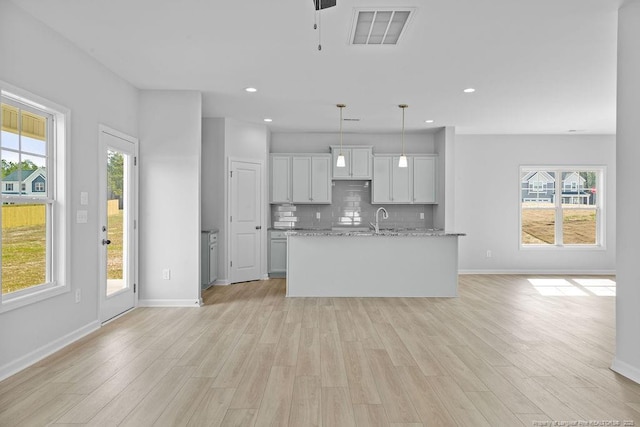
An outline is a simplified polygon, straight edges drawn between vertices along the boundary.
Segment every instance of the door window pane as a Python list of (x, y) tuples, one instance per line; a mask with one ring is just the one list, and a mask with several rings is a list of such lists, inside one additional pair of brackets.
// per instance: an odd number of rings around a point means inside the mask
[(107, 158), (107, 238), (111, 243), (107, 247), (107, 296), (127, 287), (123, 268), (125, 253), (124, 237), (125, 233), (125, 226), (124, 222), (125, 214), (125, 196), (124, 192), (126, 188), (125, 183), (126, 159), (124, 155), (120, 152), (108, 149)]

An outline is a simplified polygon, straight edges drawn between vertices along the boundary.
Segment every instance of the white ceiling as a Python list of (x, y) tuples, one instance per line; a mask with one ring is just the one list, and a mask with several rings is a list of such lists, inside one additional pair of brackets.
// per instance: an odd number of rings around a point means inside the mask
[[(617, 0), (338, 0), (337, 6), (323, 11), (321, 20), (322, 50), (317, 51), (318, 35), (313, 29), (314, 13), (313, 0), (181, 0), (12, 0), (138, 88), (200, 90), (203, 94), (203, 114), (207, 117), (228, 117), (258, 123), (270, 116), (272, 131), (337, 131), (339, 115), (335, 103), (348, 104), (343, 116), (361, 118), (362, 122), (345, 122), (345, 132), (399, 131), (401, 114), (398, 104), (407, 102), (406, 125), (411, 132), (446, 125), (456, 126), (458, 133), (566, 133), (570, 128), (585, 133), (615, 133)], [(347, 43), (354, 7), (416, 7), (416, 12), (398, 46), (352, 46)], [(242, 90), (250, 85), (260, 89), (253, 95)], [(467, 86), (478, 89), (473, 95), (462, 92)], [(428, 126), (425, 119), (436, 121)]]

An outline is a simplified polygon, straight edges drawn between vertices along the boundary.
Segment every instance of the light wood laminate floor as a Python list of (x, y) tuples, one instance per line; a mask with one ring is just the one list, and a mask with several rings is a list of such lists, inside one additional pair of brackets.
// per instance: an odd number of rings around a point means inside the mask
[(617, 422), (640, 426), (640, 386), (609, 370), (614, 348), (614, 297), (596, 295), (610, 293), (605, 282), (575, 281), (576, 277), (551, 277), (509, 276), (460, 276), (460, 298), (343, 298), (285, 299), (285, 280), (279, 279), (216, 287), (206, 292), (204, 308), (140, 308), (114, 321), (89, 336), (0, 383), (0, 426), (87, 424), (101, 426), (117, 425), (296, 426), (501, 426), (564, 425), (554, 421)]

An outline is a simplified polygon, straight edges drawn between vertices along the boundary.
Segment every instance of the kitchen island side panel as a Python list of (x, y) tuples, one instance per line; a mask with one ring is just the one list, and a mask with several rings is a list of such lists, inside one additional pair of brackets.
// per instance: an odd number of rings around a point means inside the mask
[(317, 236), (289, 235), (288, 240), (287, 285), (287, 296), (293, 297), (457, 297), (458, 269), (458, 235), (444, 236)]

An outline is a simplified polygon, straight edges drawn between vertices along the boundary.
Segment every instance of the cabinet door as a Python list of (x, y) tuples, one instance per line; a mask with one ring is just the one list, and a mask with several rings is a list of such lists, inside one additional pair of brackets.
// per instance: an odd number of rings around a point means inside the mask
[(331, 203), (331, 178), (330, 174), (332, 157), (328, 156), (315, 156), (311, 158), (311, 198), (313, 203)]
[(391, 201), (394, 203), (411, 203), (410, 186), (410, 179), (411, 159), (409, 159), (409, 167), (401, 168), (398, 165), (399, 161), (399, 157), (393, 157), (391, 162), (392, 170), (392, 182)]
[(272, 156), (271, 161), (270, 203), (286, 203), (291, 202), (290, 188), (291, 184), (290, 176), (291, 168), (291, 161), (290, 156)]
[(436, 203), (436, 198), (435, 157), (415, 157), (413, 160), (413, 203)]
[(372, 179), (372, 169), (371, 164), (372, 150), (369, 148), (351, 148), (351, 177), (355, 179)]
[(287, 243), (286, 239), (270, 239), (270, 258), (269, 273), (286, 272), (286, 257)]
[(339, 147), (332, 150), (332, 168), (333, 172), (332, 174), (333, 178), (349, 178), (351, 174), (351, 149), (342, 149), (342, 153), (345, 157), (346, 167), (337, 167), (336, 165), (338, 157), (341, 151)]
[(311, 157), (307, 156), (302, 157), (294, 156), (292, 159), (292, 199), (293, 203), (310, 203), (312, 198), (311, 193)]
[(389, 156), (375, 156), (373, 162), (372, 196), (372, 203), (387, 203), (391, 202), (391, 164), (392, 158)]

